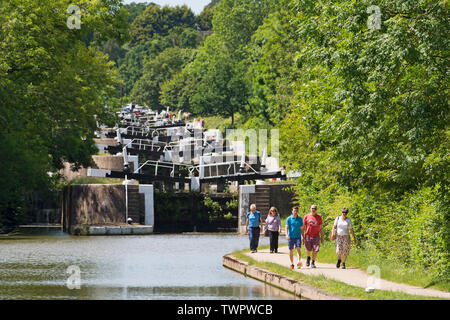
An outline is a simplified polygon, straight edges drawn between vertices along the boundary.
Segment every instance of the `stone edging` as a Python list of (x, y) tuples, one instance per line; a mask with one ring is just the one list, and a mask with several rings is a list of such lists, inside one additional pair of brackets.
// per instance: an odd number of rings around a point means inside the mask
[(238, 260), (230, 254), (223, 256), (223, 266), (243, 274), (244, 275), (274, 286), (291, 293), (299, 297), (315, 300), (356, 300), (358, 299), (335, 295), (313, 287), (291, 278), (280, 275), (258, 267), (247, 265), (249, 263)]
[(86, 235), (90, 236), (103, 235), (147, 235), (153, 233), (153, 226), (147, 226), (143, 225), (137, 226), (133, 226), (87, 226), (83, 227), (77, 226), (73, 227), (71, 234), (78, 235)]

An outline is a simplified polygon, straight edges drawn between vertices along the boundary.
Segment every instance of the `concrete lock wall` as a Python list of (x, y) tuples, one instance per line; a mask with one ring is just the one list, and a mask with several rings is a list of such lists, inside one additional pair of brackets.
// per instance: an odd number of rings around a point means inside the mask
[[(93, 157), (92, 155), (93, 165), (91, 168), (96, 169), (108, 170), (113, 171), (122, 171), (124, 167), (124, 159), (122, 155), (94, 155)], [(58, 172), (68, 181), (74, 180), (75, 178), (82, 177), (88, 177), (88, 168), (81, 168), (77, 171), (71, 171), (72, 164), (67, 162), (63, 162), (64, 168)], [(131, 170), (134, 170), (135, 164), (136, 164), (135, 157), (132, 156), (128, 156), (129, 165)]]
[[(117, 226), (126, 224), (126, 206), (125, 185), (72, 185), (64, 188), (62, 199), (62, 210), (61, 223), (63, 231), (73, 234), (79, 233), (88, 227), (93, 226)], [(128, 217), (132, 218), (134, 223), (138, 223), (145, 225), (154, 223), (153, 194), (153, 186), (149, 185), (128, 185)]]
[(267, 216), (269, 208), (273, 206), (276, 207), (281, 217), (289, 216), (291, 213), (292, 206), (294, 206), (295, 196), (294, 192), (291, 190), (292, 184), (267, 184), (263, 185), (239, 185), (239, 208), (238, 233), (245, 234), (246, 215), (250, 210), (250, 204), (255, 203), (258, 211), (262, 214), (263, 223)]

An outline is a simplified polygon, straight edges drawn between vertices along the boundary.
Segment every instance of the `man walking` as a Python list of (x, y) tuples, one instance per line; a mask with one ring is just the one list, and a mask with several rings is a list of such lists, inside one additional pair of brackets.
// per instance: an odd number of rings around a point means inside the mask
[(288, 241), (289, 253), (291, 265), (290, 266), (291, 269), (294, 269), (294, 262), (293, 255), (294, 245), (297, 250), (297, 254), (298, 260), (297, 267), (300, 269), (302, 265), (301, 260), (301, 237), (304, 231), (303, 228), (303, 219), (298, 216), (298, 207), (294, 206), (292, 209), (292, 215), (287, 218), (286, 223), (285, 230), (286, 234), (286, 238)]
[(250, 247), (251, 252), (253, 253), (257, 252), (258, 242), (259, 244), (260, 229), (261, 231), (260, 226), (262, 225), (262, 221), (260, 212), (256, 210), (256, 206), (255, 204), (251, 204), (250, 208), (250, 212), (247, 213), (246, 218), (246, 232), (249, 235)]
[[(306, 227), (306, 231), (303, 238), (306, 253), (307, 257), (306, 266), (309, 267), (311, 262), (311, 268), (316, 268), (315, 262), (320, 248), (320, 243), (323, 243), (323, 235), (322, 220), (321, 216), (317, 212), (317, 205), (312, 205), (310, 209), (310, 213), (304, 217), (304, 223)], [(312, 263), (311, 260), (311, 250), (312, 252)]]

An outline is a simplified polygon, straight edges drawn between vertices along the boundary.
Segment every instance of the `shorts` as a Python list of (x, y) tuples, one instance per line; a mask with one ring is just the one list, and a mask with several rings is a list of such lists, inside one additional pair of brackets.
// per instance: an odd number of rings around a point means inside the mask
[(295, 248), (301, 248), (301, 238), (296, 238), (292, 239), (292, 238), (288, 240), (288, 244), (289, 250), (293, 250), (294, 248), (294, 244), (295, 246)]
[(320, 247), (320, 236), (305, 236), (305, 247), (306, 251), (311, 251), (318, 252)]

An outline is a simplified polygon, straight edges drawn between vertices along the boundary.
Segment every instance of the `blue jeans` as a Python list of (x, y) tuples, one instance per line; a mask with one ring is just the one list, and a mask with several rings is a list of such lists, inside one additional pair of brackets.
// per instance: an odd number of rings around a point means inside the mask
[(260, 227), (250, 227), (248, 228), (248, 232), (250, 243), (250, 248), (252, 251), (257, 249), (259, 241), (260, 231)]

